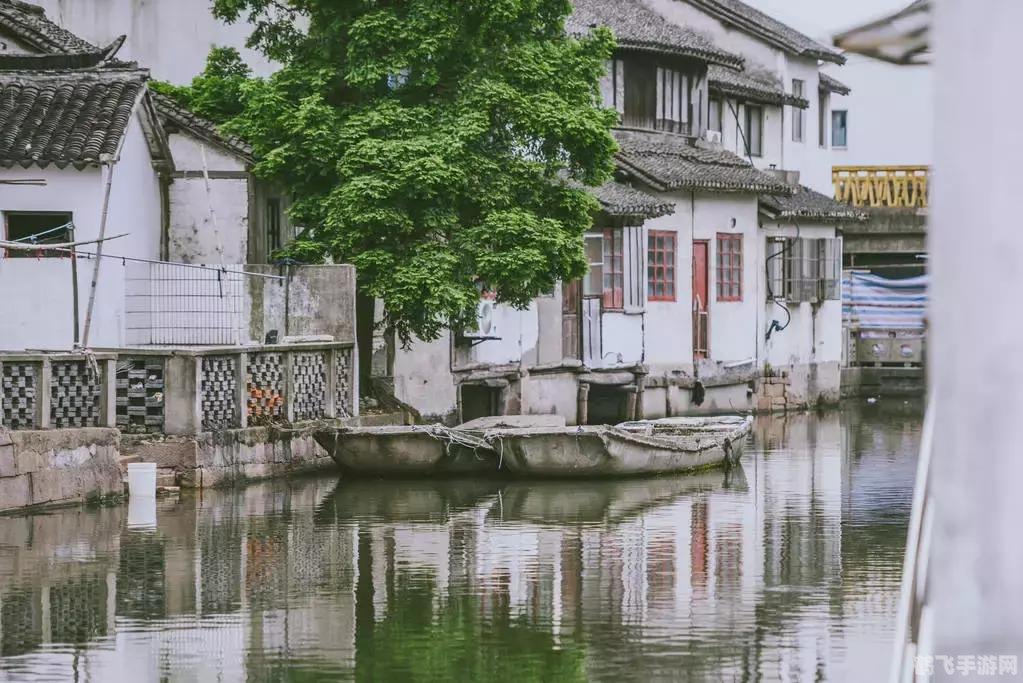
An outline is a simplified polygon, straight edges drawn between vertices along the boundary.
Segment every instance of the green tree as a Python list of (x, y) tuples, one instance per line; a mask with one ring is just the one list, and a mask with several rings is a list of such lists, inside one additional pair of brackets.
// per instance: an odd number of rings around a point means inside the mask
[(283, 67), (267, 80), (248, 80), (238, 98), (246, 107), (225, 126), (250, 141), (260, 159), (257, 172), (283, 185), (295, 198), (290, 217), (306, 229), (287, 254), (304, 262), (331, 258), (356, 265), (361, 293), (384, 300), (388, 322), (403, 340), (436, 338), (444, 328), (472, 324), (481, 287), (496, 292), (498, 300), (520, 308), (561, 281), (581, 277), (586, 268), (581, 237), (597, 208), (595, 200), (566, 178), (594, 186), (607, 180), (613, 168), (615, 113), (599, 107), (598, 81), (615, 46), (610, 31), (598, 30), (585, 40), (566, 36), (563, 23), (572, 6), (566, 0), (215, 0), (214, 13), (228, 21), (246, 20), (254, 27), (249, 42)]
[(189, 86), (177, 86), (163, 81), (154, 81), (149, 84), (152, 89), (173, 99), (196, 113), (217, 123), (224, 123), (240, 115), (245, 109), (246, 94), (249, 90), (252, 73), (250, 68), (244, 62), (236, 49), (228, 47), (215, 47), (210, 50), (204, 71), (193, 79)]

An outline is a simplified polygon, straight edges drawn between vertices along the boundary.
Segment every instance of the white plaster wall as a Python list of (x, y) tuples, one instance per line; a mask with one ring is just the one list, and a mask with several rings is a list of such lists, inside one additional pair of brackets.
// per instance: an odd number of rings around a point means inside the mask
[[(842, 68), (828, 67), (828, 71), (853, 89), (848, 97), (833, 97), (832, 109), (848, 109), (848, 148), (834, 150), (833, 157), (835, 165), (930, 165), (933, 159), (934, 119), (933, 99), (935, 88), (933, 72), (929, 66), (906, 67), (891, 65), (865, 57), (851, 56), (849, 62)], [(979, 120), (975, 123), (980, 129), (984, 124)]]
[(228, 26), (215, 19), (210, 12), (211, 0), (34, 0), (34, 4), (42, 6), (53, 21), (91, 42), (105, 46), (124, 33), (128, 39), (117, 56), (122, 59), (136, 61), (143, 67), (151, 69), (154, 77), (180, 84), (188, 82), (203, 69), (209, 49), (214, 46), (231, 46), (239, 49), (246, 62), (260, 75), (269, 75), (275, 67), (260, 54), (243, 46), (251, 28), (244, 20)]
[(644, 316), (640, 314), (613, 312), (605, 312), (602, 316), (602, 367), (612, 367), (620, 362), (617, 354), (621, 354), (621, 362), (627, 364), (635, 364), (643, 361), (644, 335)]
[[(9, 259), (0, 255), (0, 350), (39, 348), (67, 349), (73, 344), (73, 311), (70, 261), (66, 259)], [(160, 204), (158, 179), (149, 161), (148, 150), (137, 119), (133, 118), (127, 130), (120, 160), (114, 167), (106, 235), (129, 233), (104, 245), (106, 254), (148, 258), (159, 257)], [(63, 170), (51, 166), (45, 169), (0, 169), (0, 179), (36, 178), (45, 180), (45, 186), (4, 186), (0, 196), (0, 211), (67, 211), (73, 214), (77, 240), (95, 239), (99, 233), (104, 180), (102, 172), (94, 167), (79, 171), (69, 167)], [(91, 346), (117, 346), (124, 343), (124, 263), (110, 257), (101, 263), (90, 341)], [(94, 261), (79, 258), (78, 273), (80, 324), (84, 325)], [(95, 246), (82, 246), (82, 251), (94, 251)]]
[[(662, 193), (663, 200), (675, 202), (675, 212), (671, 215), (649, 220), (644, 224), (645, 236), (652, 230), (676, 232), (677, 261), (676, 266), (676, 299), (673, 303), (647, 300), (645, 322), (646, 361), (653, 371), (670, 369), (692, 364), (692, 269), (693, 203), (691, 193)], [(647, 278), (644, 272), (643, 282), (646, 287)]]
[(205, 167), (212, 172), (222, 171), (241, 172), (246, 171), (246, 165), (241, 159), (220, 149), (214, 145), (208, 144), (190, 135), (182, 133), (176, 133), (168, 135), (168, 142), (176, 170), (181, 171), (202, 171), (204, 167), (203, 157), (205, 153)]
[(451, 371), (451, 333), (446, 331), (438, 340), (430, 342), (415, 340), (409, 349), (398, 348), (395, 353), (394, 370), (395, 396), (400, 400), (412, 406), (425, 416), (432, 418), (443, 418), (457, 409), (457, 394)]
[[(248, 181), (244, 179), (211, 179), (209, 194), (203, 178), (175, 178), (169, 187), (170, 217), (168, 246), (170, 261), (189, 263), (246, 263), (248, 251)], [(211, 213), (211, 204), (216, 216), (216, 231)]]
[(525, 310), (517, 310), (507, 305), (497, 305), (494, 310), (494, 319), (497, 339), (483, 341), (471, 348), (472, 363), (509, 364), (519, 363), (525, 353), (535, 354), (538, 343), (539, 330), (536, 301)]

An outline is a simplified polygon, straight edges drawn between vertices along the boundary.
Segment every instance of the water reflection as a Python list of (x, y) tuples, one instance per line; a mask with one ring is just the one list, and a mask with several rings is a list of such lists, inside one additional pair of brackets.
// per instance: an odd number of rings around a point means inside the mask
[(920, 426), (920, 412), (913, 408), (759, 420), (743, 469), (691, 477), (592, 483), (410, 482), (339, 482), (332, 478), (273, 483), (161, 502), (156, 530), (128, 529), (125, 508), (55, 511), (50, 514), (0, 519), (0, 679), (79, 680), (278, 680), (334, 678), (368, 680), (879, 680), (886, 668)]

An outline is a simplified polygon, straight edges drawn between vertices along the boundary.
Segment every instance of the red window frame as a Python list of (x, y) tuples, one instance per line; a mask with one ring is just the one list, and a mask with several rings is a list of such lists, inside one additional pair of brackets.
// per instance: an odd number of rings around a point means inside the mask
[(716, 239), (716, 278), (717, 300), (724, 302), (740, 302), (743, 298), (743, 234), (718, 233)]
[(624, 308), (624, 258), (623, 254), (624, 240), (623, 230), (619, 229), (608, 228), (603, 231), (602, 251), (603, 257), (602, 305), (605, 309), (620, 310)]
[(672, 231), (656, 231), (652, 230), (648, 232), (647, 289), (647, 297), (649, 301), (676, 301), (677, 247), (677, 234)]

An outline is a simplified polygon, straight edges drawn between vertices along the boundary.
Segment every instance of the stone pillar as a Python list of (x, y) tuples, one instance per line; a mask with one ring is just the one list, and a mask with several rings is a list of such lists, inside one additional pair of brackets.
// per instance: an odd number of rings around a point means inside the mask
[(588, 421), (588, 397), (590, 389), (589, 383), (584, 382), (580, 382), (578, 386), (577, 411), (577, 425), (585, 425)]

